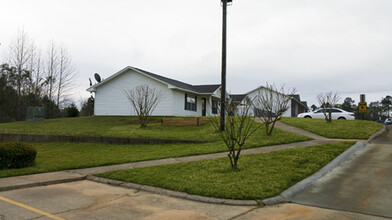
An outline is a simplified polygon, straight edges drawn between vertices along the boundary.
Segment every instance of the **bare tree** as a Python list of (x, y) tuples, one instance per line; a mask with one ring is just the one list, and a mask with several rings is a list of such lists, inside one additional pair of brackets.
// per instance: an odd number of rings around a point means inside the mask
[(16, 103), (13, 118), (17, 120), (23, 119), (25, 107), (32, 105), (41, 105), (43, 101), (45, 103), (47, 116), (51, 117), (55, 115), (50, 113), (51, 109), (55, 109), (66, 100), (72, 85), (71, 81), (75, 74), (75, 69), (71, 63), (71, 59), (63, 47), (58, 47), (52, 42), (45, 57), (41, 57), (41, 51), (29, 37), (23, 29), (18, 31), (15, 40), (11, 42), (9, 50), (7, 53), (7, 65), (2, 68), (7, 70), (7, 83), (16, 91), (11, 98)]
[(28, 65), (28, 71), (30, 72), (31, 76), (31, 82), (29, 86), (29, 91), (30, 93), (34, 93), (36, 96), (40, 96), (42, 91), (43, 81), (43, 79), (41, 75), (42, 73), (42, 65), (43, 65), (41, 57), (41, 52), (34, 43), (33, 40), (30, 47), (30, 57)]
[(24, 81), (25, 77), (22, 76), (24, 75), (26, 70), (28, 70), (28, 64), (31, 57), (31, 52), (29, 49), (31, 46), (31, 41), (27, 33), (22, 29), (23, 30), (18, 30), (16, 37), (12, 43), (10, 45), (8, 57), (10, 66), (12, 66), (16, 68), (16, 85), (15, 85), (19, 96), (21, 95), (23, 88)]
[(29, 60), (30, 60), (31, 56), (29, 49), (31, 42), (29, 37), (27, 33), (23, 30), (18, 30), (16, 37), (10, 45), (8, 57), (8, 61), (11, 67), (15, 67), (15, 73), (10, 77), (17, 92), (16, 102), (17, 104), (17, 119), (20, 119), (21, 115), (21, 97), (25, 87), (28, 83), (31, 78), (30, 73), (27, 69)]
[(44, 83), (43, 81), (45, 93), (44, 99), (45, 109), (45, 118), (52, 118), (57, 117), (59, 106), (57, 106), (55, 102), (56, 92), (56, 87), (58, 78), (59, 60), (58, 50), (56, 46), (52, 40), (52, 42), (47, 50), (46, 55), (44, 62)]
[(53, 99), (55, 92), (55, 87), (57, 79), (58, 71), (59, 60), (58, 57), (58, 52), (54, 42), (51, 42), (50, 48), (48, 49), (46, 58), (45, 63), (45, 75), (46, 94), (49, 100), (53, 100)]
[(57, 93), (56, 102), (57, 106), (60, 106), (61, 102), (65, 100), (67, 95), (69, 94), (69, 92), (73, 87), (73, 80), (76, 74), (75, 68), (72, 64), (72, 62), (71, 58), (68, 54), (64, 46), (59, 47), (58, 56), (58, 72), (57, 89), (56, 87)]
[(139, 118), (140, 124), (142, 128), (147, 126), (147, 121), (148, 117), (152, 114), (158, 104), (164, 99), (165, 95), (164, 91), (155, 88), (151, 88), (147, 85), (140, 85), (132, 89), (128, 90), (124, 90), (124, 93), (128, 99), (131, 105), (136, 112)]
[(247, 97), (242, 103), (238, 105), (232, 102), (226, 103), (226, 107), (225, 111), (227, 115), (226, 118), (225, 129), (223, 130), (220, 129), (220, 122), (221, 116), (211, 116), (209, 117), (212, 124), (216, 130), (220, 135), (227, 147), (229, 152), (228, 156), (230, 160), (230, 163), (233, 169), (238, 169), (238, 162), (241, 151), (243, 146), (248, 138), (258, 129), (263, 125), (260, 123), (255, 123), (255, 119), (251, 116), (252, 102), (253, 100)]
[(279, 89), (275, 86), (267, 83), (265, 87), (261, 86), (258, 89), (257, 95), (255, 96), (254, 105), (255, 116), (257, 116), (260, 121), (265, 125), (265, 132), (267, 136), (271, 135), (276, 122), (281, 119), (282, 115), (290, 108), (290, 103), (291, 97), (296, 91), (294, 88), (286, 92), (284, 85), (282, 85)]
[(325, 93), (321, 93), (317, 96), (317, 100), (319, 104), (323, 110), (323, 113), (327, 122), (332, 122), (332, 108), (339, 102), (340, 98), (337, 93), (338, 92), (333, 93), (332, 91), (330, 92)]
[(32, 93), (39, 96), (42, 88), (42, 78), (41, 76), (42, 72), (41, 68), (42, 66), (42, 62), (40, 50), (38, 49), (33, 40), (31, 40), (27, 33), (23, 29), (18, 31), (15, 39), (10, 45), (8, 57), (8, 64), (12, 67), (16, 67), (16, 73), (14, 79), (14, 87), (18, 92), (18, 96)]

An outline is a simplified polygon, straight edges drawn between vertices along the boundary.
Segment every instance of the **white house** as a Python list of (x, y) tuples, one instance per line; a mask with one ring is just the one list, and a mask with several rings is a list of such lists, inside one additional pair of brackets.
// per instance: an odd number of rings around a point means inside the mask
[[(300, 100), (300, 97), (297, 93), (296, 95), (292, 95), (289, 102), (289, 109), (281, 116), (286, 117), (295, 117), (299, 114), (307, 111), (308, 110), (307, 103)], [(249, 93), (241, 94), (236, 94), (230, 95), (231, 101), (240, 104), (244, 101), (245, 97), (249, 97), (251, 99), (258, 95), (259, 92), (265, 92), (266, 88), (261, 86), (248, 92)], [(256, 109), (252, 109), (250, 113), (251, 114), (258, 114)], [(278, 94), (278, 92), (275, 92), (271, 94)]]
[(123, 90), (133, 89), (136, 86), (145, 84), (152, 88), (156, 88), (164, 91), (165, 95), (163, 99), (157, 106), (152, 115), (157, 116), (202, 116), (218, 114), (217, 109), (218, 101), (220, 98), (220, 84), (206, 85), (192, 85), (175, 80), (145, 71), (134, 67), (128, 66), (106, 79), (88, 88), (87, 91), (95, 93), (94, 115), (101, 116), (105, 115), (120, 116), (125, 116), (136, 115), (135, 111), (132, 107)]

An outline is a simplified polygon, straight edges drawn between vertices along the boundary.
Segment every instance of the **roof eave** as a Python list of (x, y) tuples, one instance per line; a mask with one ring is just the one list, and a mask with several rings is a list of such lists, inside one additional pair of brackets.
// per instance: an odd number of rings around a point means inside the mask
[(202, 93), (199, 93), (195, 91), (184, 89), (179, 87), (171, 86), (173, 85), (169, 86), (169, 89), (174, 89), (186, 92), (192, 93), (198, 95), (202, 95)]
[(86, 91), (91, 92), (96, 92), (96, 88), (93, 86), (87, 89), (86, 90)]
[(305, 104), (304, 104), (300, 101), (299, 101), (296, 99), (292, 97), (291, 96), (291, 100), (293, 100), (299, 104), (300, 105), (308, 109), (307, 105), (306, 107)]
[(128, 66), (126, 67), (114, 74), (100, 82), (94, 85), (87, 89), (87, 91), (91, 92), (89, 91), (95, 92), (97, 87), (98, 87), (117, 77), (119, 75), (120, 75), (125, 72), (129, 69), (131, 68)]

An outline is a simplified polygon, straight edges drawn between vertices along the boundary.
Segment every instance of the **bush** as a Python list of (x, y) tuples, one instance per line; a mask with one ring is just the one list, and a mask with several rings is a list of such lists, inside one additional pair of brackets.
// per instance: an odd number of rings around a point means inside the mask
[(0, 169), (11, 168), (21, 168), (33, 165), (36, 157), (37, 152), (35, 148), (31, 145), (26, 143), (0, 143)]
[(67, 116), (65, 117), (78, 117), (79, 115), (79, 111), (75, 104), (72, 104), (65, 109), (66, 111)]

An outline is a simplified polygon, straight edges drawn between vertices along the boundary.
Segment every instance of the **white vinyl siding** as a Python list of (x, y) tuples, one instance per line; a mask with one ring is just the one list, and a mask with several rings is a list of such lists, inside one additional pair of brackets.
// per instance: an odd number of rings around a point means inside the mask
[(136, 87), (136, 86), (145, 84), (153, 88), (161, 89), (165, 92), (165, 96), (163, 100), (159, 103), (152, 115), (161, 116), (166, 116), (173, 115), (172, 102), (173, 104), (172, 98), (173, 100), (172, 90), (167, 87), (166, 85), (148, 77), (136, 72), (129, 70), (109, 82), (98, 87), (95, 96), (95, 115), (110, 115), (123, 116), (136, 115), (135, 111), (132, 107), (124, 93), (124, 89), (128, 90)]
[[(291, 101), (293, 100), (290, 100), (288, 106), (289, 104), (289, 107), (287, 111), (283, 113), (285, 114), (282, 115), (282, 117), (291, 117)], [(257, 90), (255, 90), (249, 93), (248, 96), (251, 99), (257, 95), (259, 90), (258, 88)], [(250, 113), (251, 114), (253, 115), (254, 114), (253, 109), (252, 109)], [(266, 89), (262, 88), (260, 89), (264, 90)]]

